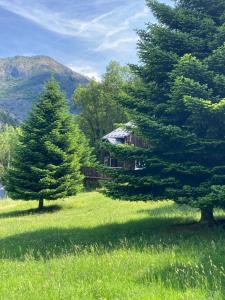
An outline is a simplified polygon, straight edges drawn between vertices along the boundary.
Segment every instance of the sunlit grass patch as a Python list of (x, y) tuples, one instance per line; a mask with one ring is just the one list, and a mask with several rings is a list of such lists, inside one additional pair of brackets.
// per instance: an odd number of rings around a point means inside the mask
[[(40, 214), (35, 210), (36, 203), (19, 201), (15, 202), (7, 200), (0, 202), (0, 281), (0, 299), (132, 299), (223, 299), (225, 292), (225, 241), (223, 225), (213, 228), (201, 227), (195, 223), (200, 217), (198, 211), (185, 207), (180, 207), (168, 201), (149, 203), (141, 202), (135, 203), (111, 200), (98, 193), (85, 193), (64, 201), (48, 202), (46, 210)], [(221, 210), (217, 214), (220, 218), (225, 215)]]

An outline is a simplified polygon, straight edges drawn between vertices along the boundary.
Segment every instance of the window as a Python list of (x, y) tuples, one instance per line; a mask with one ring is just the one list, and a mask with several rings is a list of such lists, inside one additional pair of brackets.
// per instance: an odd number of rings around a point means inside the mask
[(104, 165), (106, 166), (110, 166), (110, 157), (109, 156), (105, 156), (104, 159)]
[(145, 162), (140, 160), (135, 160), (135, 170), (142, 170), (146, 168)]

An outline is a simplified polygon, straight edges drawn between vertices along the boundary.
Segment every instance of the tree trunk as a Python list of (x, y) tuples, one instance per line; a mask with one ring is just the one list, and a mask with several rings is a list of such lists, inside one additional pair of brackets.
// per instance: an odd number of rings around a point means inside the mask
[(44, 200), (43, 199), (39, 199), (39, 204), (38, 209), (39, 211), (43, 210), (44, 204)]
[(200, 223), (205, 224), (214, 224), (215, 222), (215, 221), (213, 213), (213, 208), (211, 207), (207, 207), (205, 208), (201, 208), (201, 216)]

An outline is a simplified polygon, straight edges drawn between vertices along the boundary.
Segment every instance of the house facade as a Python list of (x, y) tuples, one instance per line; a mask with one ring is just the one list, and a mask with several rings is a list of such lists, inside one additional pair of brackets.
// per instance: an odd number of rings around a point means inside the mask
[[(114, 145), (127, 145), (131, 146), (136, 147), (146, 148), (147, 146), (143, 139), (139, 137), (135, 136), (135, 135), (132, 129), (135, 126), (130, 122), (126, 124), (124, 128), (121, 127), (114, 130), (102, 138), (103, 141), (108, 142)], [(137, 160), (133, 162), (128, 161), (124, 160), (119, 160), (115, 157), (108, 151), (103, 151), (102, 154), (102, 160), (104, 164), (105, 165), (114, 168), (132, 170), (137, 170), (144, 169), (144, 162), (142, 162)]]
[[(133, 131), (134, 125), (129, 122), (123, 127), (118, 128), (109, 133), (103, 137), (102, 136), (102, 141), (107, 142), (113, 145), (128, 145), (132, 147), (148, 148), (148, 146), (144, 140), (136, 136)], [(101, 153), (101, 161), (104, 165), (115, 169), (136, 170), (136, 171), (145, 169), (145, 162), (136, 160), (134, 161), (126, 160), (126, 158), (120, 160), (112, 155), (110, 151), (104, 150)], [(84, 174), (85, 178), (84, 182), (85, 186), (90, 186), (94, 183), (104, 181), (110, 179), (108, 175), (98, 171), (92, 167), (86, 167), (81, 169), (83, 174)]]

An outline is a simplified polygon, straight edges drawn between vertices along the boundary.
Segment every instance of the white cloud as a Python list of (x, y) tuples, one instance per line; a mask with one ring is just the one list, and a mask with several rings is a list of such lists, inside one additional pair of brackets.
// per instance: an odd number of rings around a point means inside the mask
[(86, 76), (91, 79), (94, 79), (99, 82), (101, 81), (101, 76), (93, 67), (89, 66), (86, 66), (82, 63), (78, 62), (77, 63), (69, 64), (68, 67), (73, 70), (73, 71)]
[(139, 12), (134, 15), (130, 16), (127, 20), (123, 22), (118, 26), (114, 28), (106, 34), (106, 37), (110, 37), (123, 31), (130, 30), (130, 27), (131, 23), (139, 19), (147, 16), (149, 12), (149, 11), (146, 7), (143, 11)]
[[(131, 24), (135, 21), (145, 17), (148, 15), (149, 11), (146, 7), (144, 10), (135, 14), (131, 16), (125, 21), (121, 23), (118, 27), (114, 28), (106, 34), (105, 38), (101, 44), (94, 50), (99, 51), (103, 51), (113, 49), (121, 51), (121, 45), (123, 44), (136, 43), (138, 39), (137, 35), (132, 32), (131, 29)], [(124, 32), (125, 33), (122, 38), (118, 37), (116, 40), (112, 38), (115, 36), (122, 35), (120, 34)]]
[(133, 36), (135, 37), (129, 37), (118, 39), (114, 41), (105, 41), (94, 50), (98, 51), (113, 50), (118, 50), (118, 52), (121, 48), (122, 43), (123, 44), (127, 44), (131, 43), (133, 44), (138, 41), (136, 40), (138, 39), (137, 36)]
[(13, 2), (6, 0), (0, 0), (0, 6), (5, 9), (16, 14), (28, 19), (49, 30), (60, 34), (72, 36), (80, 36), (84, 37), (86, 36), (90, 36), (92, 32), (105, 33), (106, 29), (105, 25), (101, 21), (109, 16), (112, 12), (105, 13), (87, 22), (77, 19), (69, 19), (61, 13), (48, 10), (47, 8), (38, 4), (31, 3), (32, 6), (22, 3), (22, 4), (17, 0)]
[(139, 11), (140, 5), (132, 3), (121, 6), (118, 6), (114, 9), (96, 17), (85, 20), (81, 17), (80, 18), (68, 16), (65, 11), (52, 11), (37, 0), (33, 1), (17, 0), (0, 0), (0, 7), (32, 21), (48, 30), (58, 33), (58, 34), (81, 38), (92, 43), (92, 46), (95, 51), (107, 51), (111, 49), (121, 51), (126, 49), (125, 45), (128, 45), (132, 43), (136, 43), (137, 39), (134, 29), (136, 28), (136, 22), (146, 17), (148, 13), (147, 7)]

